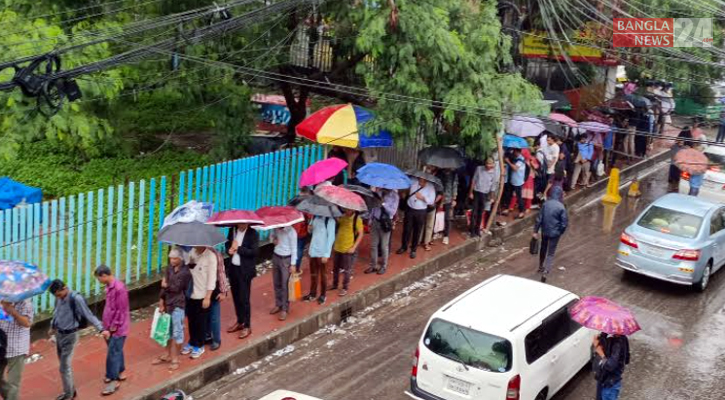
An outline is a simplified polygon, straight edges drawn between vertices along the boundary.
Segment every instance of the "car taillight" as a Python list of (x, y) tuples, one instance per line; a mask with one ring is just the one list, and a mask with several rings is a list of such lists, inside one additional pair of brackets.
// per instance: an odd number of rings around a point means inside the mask
[(411, 373), (412, 377), (417, 377), (417, 372), (419, 357), (419, 350), (417, 347), (414, 356), (412, 369)]
[(681, 175), (681, 179), (683, 179), (689, 181), (690, 179), (690, 174), (686, 172), (682, 172)]
[(516, 375), (509, 381), (506, 393), (506, 400), (520, 400), (520, 388), (521, 382), (520, 375)]
[(628, 246), (633, 248), (638, 249), (638, 245), (635, 239), (631, 236), (623, 232), (620, 237), (620, 242)]
[(690, 261), (698, 261), (700, 256), (701, 252), (700, 250), (680, 250), (675, 253), (672, 258), (677, 260)]

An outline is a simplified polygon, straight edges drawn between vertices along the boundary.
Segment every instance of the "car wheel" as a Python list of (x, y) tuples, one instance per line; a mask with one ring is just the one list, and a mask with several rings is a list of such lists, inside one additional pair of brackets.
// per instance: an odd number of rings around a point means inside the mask
[(698, 292), (704, 292), (706, 289), (709, 283), (711, 277), (712, 269), (712, 262), (709, 262), (706, 266), (703, 272), (701, 279), (696, 283), (695, 288)]
[(535, 400), (546, 400), (547, 396), (547, 392), (546, 389), (544, 389), (536, 396)]

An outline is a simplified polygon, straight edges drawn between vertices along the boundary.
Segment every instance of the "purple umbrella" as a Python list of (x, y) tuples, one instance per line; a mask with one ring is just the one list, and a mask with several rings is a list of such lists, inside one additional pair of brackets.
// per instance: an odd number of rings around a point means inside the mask
[(631, 335), (641, 329), (631, 311), (605, 298), (599, 297), (589, 296), (581, 299), (570, 309), (570, 314), (573, 320), (588, 328), (614, 335)]
[(602, 123), (591, 121), (587, 121), (579, 124), (579, 130), (585, 130), (591, 132), (597, 132), (597, 133), (601, 132), (606, 133), (612, 128), (610, 126)]

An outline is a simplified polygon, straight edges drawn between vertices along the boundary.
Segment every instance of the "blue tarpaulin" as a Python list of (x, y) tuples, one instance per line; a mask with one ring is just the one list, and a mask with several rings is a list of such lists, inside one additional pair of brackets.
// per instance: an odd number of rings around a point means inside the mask
[(24, 201), (28, 204), (38, 203), (42, 201), (42, 191), (41, 189), (25, 185), (15, 181), (7, 177), (0, 177), (0, 210), (9, 209), (13, 208)]

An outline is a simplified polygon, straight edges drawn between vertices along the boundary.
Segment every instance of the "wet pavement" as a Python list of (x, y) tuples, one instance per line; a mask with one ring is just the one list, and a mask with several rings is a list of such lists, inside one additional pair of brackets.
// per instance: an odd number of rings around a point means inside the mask
[[(612, 299), (634, 310), (643, 330), (631, 337), (632, 360), (625, 373), (621, 399), (634, 400), (666, 399), (719, 400), (725, 398), (725, 281), (721, 272), (715, 275), (707, 291), (701, 295), (687, 288), (642, 277), (626, 277), (614, 264), (619, 234), (647, 204), (667, 191), (666, 168), (661, 167), (641, 182), (642, 199), (625, 199), (617, 208), (606, 208), (597, 201), (588, 206), (570, 209), (571, 227), (562, 241), (549, 283), (582, 295), (597, 295)], [(483, 280), (500, 273), (536, 278), (537, 259), (528, 254), (529, 232), (523, 232), (497, 248), (493, 248), (407, 288), (384, 300), (338, 327), (330, 327), (235, 373), (193, 394), (195, 400), (206, 399), (255, 400), (272, 391), (281, 388), (301, 392), (328, 400), (405, 400), (414, 347), (429, 316), (452, 298)], [(553, 398), (559, 400), (594, 400), (594, 381), (589, 371), (583, 370)]]

